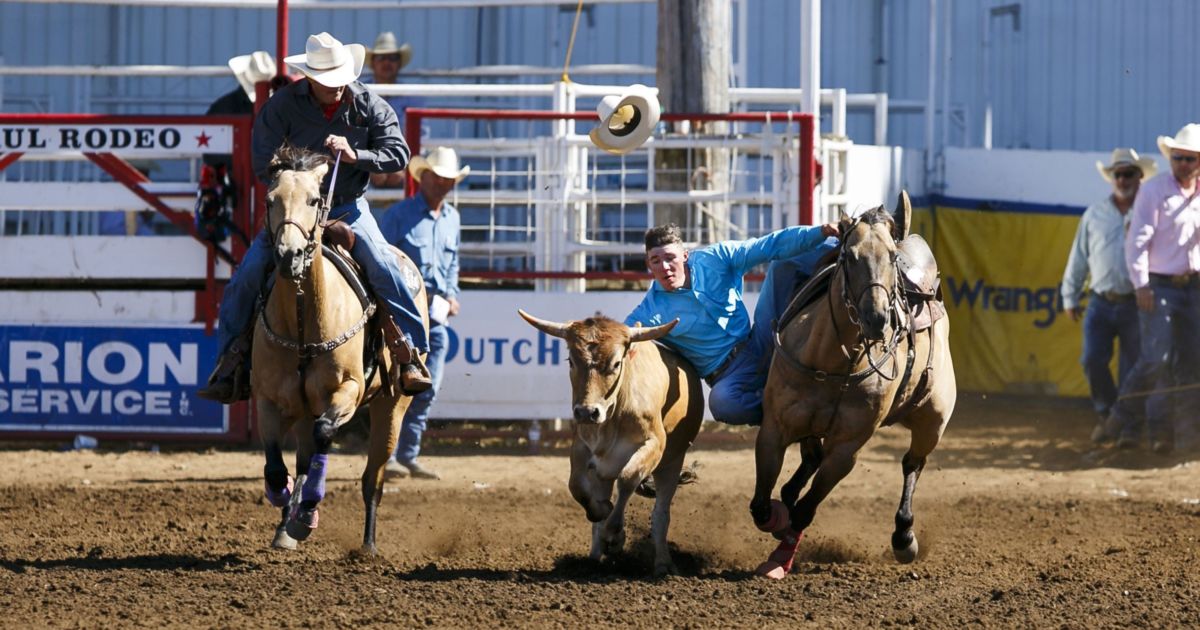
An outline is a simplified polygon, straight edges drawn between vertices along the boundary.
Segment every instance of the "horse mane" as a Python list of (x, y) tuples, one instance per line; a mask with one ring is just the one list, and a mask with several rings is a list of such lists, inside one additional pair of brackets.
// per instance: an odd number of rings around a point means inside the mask
[(891, 213), (883, 206), (878, 206), (864, 212), (856, 219), (843, 215), (843, 217), (839, 222), (840, 237), (844, 240), (851, 228), (858, 223), (870, 226), (871, 225), (883, 224), (889, 226), (889, 232), (893, 232), (895, 227), (895, 220)]
[(285, 171), (311, 171), (323, 164), (329, 165), (331, 161), (328, 156), (297, 146), (285, 141), (274, 154), (268, 167), (268, 174), (271, 180), (277, 179), (278, 175)]

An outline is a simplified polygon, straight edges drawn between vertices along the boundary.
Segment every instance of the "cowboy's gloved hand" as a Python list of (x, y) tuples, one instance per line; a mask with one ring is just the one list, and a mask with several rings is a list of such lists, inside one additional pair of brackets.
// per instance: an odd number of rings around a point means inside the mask
[(337, 135), (329, 135), (325, 141), (325, 145), (336, 157), (340, 154), (342, 161), (348, 163), (354, 163), (358, 160), (356, 150), (351, 147), (348, 141), (345, 137)]
[(827, 237), (832, 236), (839, 236), (839, 228), (837, 224), (827, 223), (820, 226), (823, 235)]
[(1069, 309), (1068, 310), (1070, 317), (1073, 322), (1079, 322), (1083, 314), (1084, 310), (1082, 307), (1076, 306)]

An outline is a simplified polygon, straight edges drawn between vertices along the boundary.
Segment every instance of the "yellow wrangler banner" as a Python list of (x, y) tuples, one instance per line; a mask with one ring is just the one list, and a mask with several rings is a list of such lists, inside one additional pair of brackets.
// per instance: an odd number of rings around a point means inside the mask
[(1061, 305), (1060, 282), (1080, 215), (1066, 208), (1028, 211), (1018, 210), (969, 209), (969, 201), (939, 200), (933, 208), (914, 213), (914, 230), (931, 242), (941, 273), (943, 295), (950, 319), (950, 343), (959, 388), (965, 391), (1008, 392), (1086, 396), (1089, 390), (1079, 361), (1082, 345), (1082, 325), (1072, 321)]

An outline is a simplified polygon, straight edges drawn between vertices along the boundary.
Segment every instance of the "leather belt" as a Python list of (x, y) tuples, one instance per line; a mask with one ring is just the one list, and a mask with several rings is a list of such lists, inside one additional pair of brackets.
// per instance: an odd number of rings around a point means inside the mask
[(734, 347), (718, 367), (704, 377), (705, 382), (712, 388), (732, 363), (734, 359), (744, 348), (747, 344), (749, 340), (744, 340), (735, 345)]
[(1122, 293), (1115, 291), (1092, 291), (1092, 295), (1111, 303), (1123, 303), (1134, 302), (1136, 299), (1136, 293)]
[(1200, 272), (1187, 272), (1189, 273), (1175, 275), (1169, 274), (1150, 273), (1149, 276), (1152, 283), (1180, 288), (1200, 287)]

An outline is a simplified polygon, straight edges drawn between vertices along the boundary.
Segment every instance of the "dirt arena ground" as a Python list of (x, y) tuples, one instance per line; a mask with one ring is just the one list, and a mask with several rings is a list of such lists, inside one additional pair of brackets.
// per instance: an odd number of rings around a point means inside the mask
[(603, 627), (859, 627), (863, 626), (988, 627), (1200, 627), (1200, 572), (1196, 571), (1200, 520), (1200, 457), (1090, 450), (1085, 438), (1092, 420), (1081, 403), (965, 396), (916, 493), (915, 510), (923, 556), (914, 565), (898, 566), (890, 556), (889, 537), (900, 490), (899, 458), (907, 443), (903, 430), (884, 429), (862, 454), (858, 466), (823, 505), (801, 547), (795, 572), (779, 583), (756, 578), (751, 572), (772, 548), (773, 539), (754, 530), (746, 508), (753, 481), (753, 431), (743, 433), (744, 444), (694, 450), (702, 480), (677, 495), (671, 534), (682, 576), (649, 580), (648, 500), (635, 499), (631, 510), (629, 558), (597, 566), (586, 560), (589, 526), (565, 489), (567, 458), (559, 453), (527, 457), (436, 447), (426, 460), (445, 474), (443, 482), (395, 481), (381, 506), (378, 557), (358, 556), (362, 514), (357, 481), (364, 457), (335, 456), (320, 528), (296, 553), (268, 549), (277, 513), (261, 499), (262, 457), (255, 451), (35, 451), (11, 444), (0, 455), (0, 607), (12, 627)]

